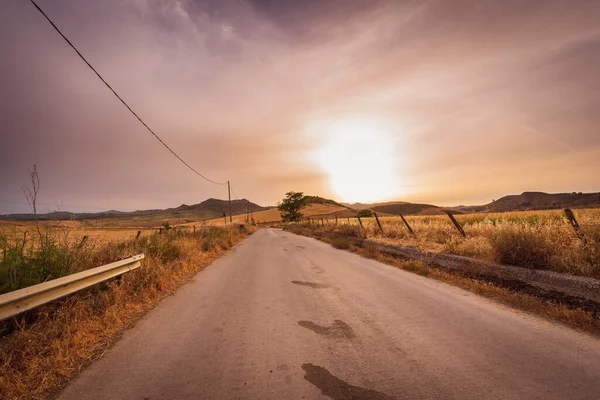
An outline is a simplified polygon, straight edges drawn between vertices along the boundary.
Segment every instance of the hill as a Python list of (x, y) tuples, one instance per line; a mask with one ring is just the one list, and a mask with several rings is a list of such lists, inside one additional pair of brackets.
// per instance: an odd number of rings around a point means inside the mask
[(552, 194), (541, 192), (524, 192), (519, 195), (509, 195), (482, 206), (468, 207), (463, 207), (466, 209), (472, 209), (479, 212), (483, 211), (488, 212), (500, 212), (515, 211), (536, 210), (569, 208), (585, 208), (600, 207), (600, 193), (558, 193)]
[[(97, 213), (75, 213), (63, 211), (44, 214), (39, 214), (37, 219), (44, 220), (91, 220), (110, 219), (110, 224), (116, 226), (131, 225), (142, 226), (156, 224), (162, 221), (168, 221), (171, 223), (180, 223), (184, 222), (217, 218), (222, 217), (223, 213), (229, 213), (229, 204), (227, 200), (210, 198), (200, 203), (192, 205), (183, 204), (178, 207), (174, 208), (151, 210), (139, 210), (131, 212), (109, 211)], [(268, 208), (247, 201), (245, 198), (241, 200), (232, 200), (231, 203), (232, 214), (245, 214), (249, 207), (254, 212), (266, 210)], [(8, 215), (0, 215), (0, 219), (9, 220), (18, 220), (25, 221), (34, 219), (33, 214), (12, 214)]]
[(307, 205), (312, 204), (323, 204), (352, 210), (353, 208), (346, 204), (340, 203), (330, 199), (323, 198), (323, 197), (307, 195), (306, 197), (305, 195), (306, 203)]
[(376, 212), (380, 214), (397, 215), (401, 214), (406, 215), (427, 215), (442, 214), (442, 208), (435, 205), (427, 204), (405, 202), (403, 201), (388, 201), (390, 202), (372, 203), (342, 203), (342, 204), (355, 210), (361, 210), (368, 209)]
[(397, 203), (391, 203), (380, 205), (376, 205), (370, 208), (372, 210), (379, 213), (383, 213), (395, 215), (403, 214), (404, 215), (411, 215), (418, 214), (427, 209), (429, 213), (433, 209), (439, 209), (438, 206), (427, 204), (399, 202)]

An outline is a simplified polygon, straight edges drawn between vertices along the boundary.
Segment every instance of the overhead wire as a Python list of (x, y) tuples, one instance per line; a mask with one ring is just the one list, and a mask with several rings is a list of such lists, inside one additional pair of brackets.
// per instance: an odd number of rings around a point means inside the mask
[(188, 168), (196, 174), (207, 181), (217, 185), (224, 185), (228, 182), (218, 182), (211, 179), (202, 174), (192, 167), (159, 137), (148, 125), (123, 99), (100, 74), (63, 33), (44, 11), (39, 6), (34, 0), (29, 0), (34, 6), (46, 19), (59, 34), (69, 45), (87, 65), (121, 102), (137, 119), (156, 139), (180, 161)]

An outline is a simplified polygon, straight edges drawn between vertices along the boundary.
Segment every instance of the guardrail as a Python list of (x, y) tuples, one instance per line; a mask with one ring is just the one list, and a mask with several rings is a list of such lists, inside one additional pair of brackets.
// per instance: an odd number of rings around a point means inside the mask
[(56, 279), (4, 294), (0, 296), (0, 320), (6, 319), (49, 302), (71, 294), (140, 267), (145, 254), (140, 254), (122, 260)]

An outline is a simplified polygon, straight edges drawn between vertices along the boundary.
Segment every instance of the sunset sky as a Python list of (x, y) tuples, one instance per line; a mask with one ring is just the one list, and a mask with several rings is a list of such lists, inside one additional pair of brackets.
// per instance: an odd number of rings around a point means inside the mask
[[(218, 182), (230, 180), (237, 195), (263, 205), (273, 205), (290, 189), (348, 202), (400, 200), (426, 202), (440, 205), (481, 204), (504, 195), (532, 191), (563, 192), (600, 190), (600, 1), (529, 0), (334, 1), (236, 0), (117, 0), (97, 1), (37, 0), (39, 4), (88, 59), (156, 133), (197, 170)], [(40, 210), (101, 211), (174, 207), (227, 196), (226, 187), (210, 184), (192, 173), (155, 140), (98, 79), (27, 0), (0, 1), (0, 213), (28, 211), (21, 187), (27, 183), (27, 170), (36, 164), (41, 178)]]

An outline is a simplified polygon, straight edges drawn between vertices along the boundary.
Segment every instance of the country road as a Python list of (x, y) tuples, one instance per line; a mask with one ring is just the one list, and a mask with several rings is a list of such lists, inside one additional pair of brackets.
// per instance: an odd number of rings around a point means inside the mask
[(262, 229), (215, 262), (151, 311), (112, 348), (68, 386), (58, 398), (65, 400), (96, 399), (337, 399), (600, 399), (600, 340), (533, 316), (510, 309), (460, 289), (339, 250), (312, 239), (273, 229)]

